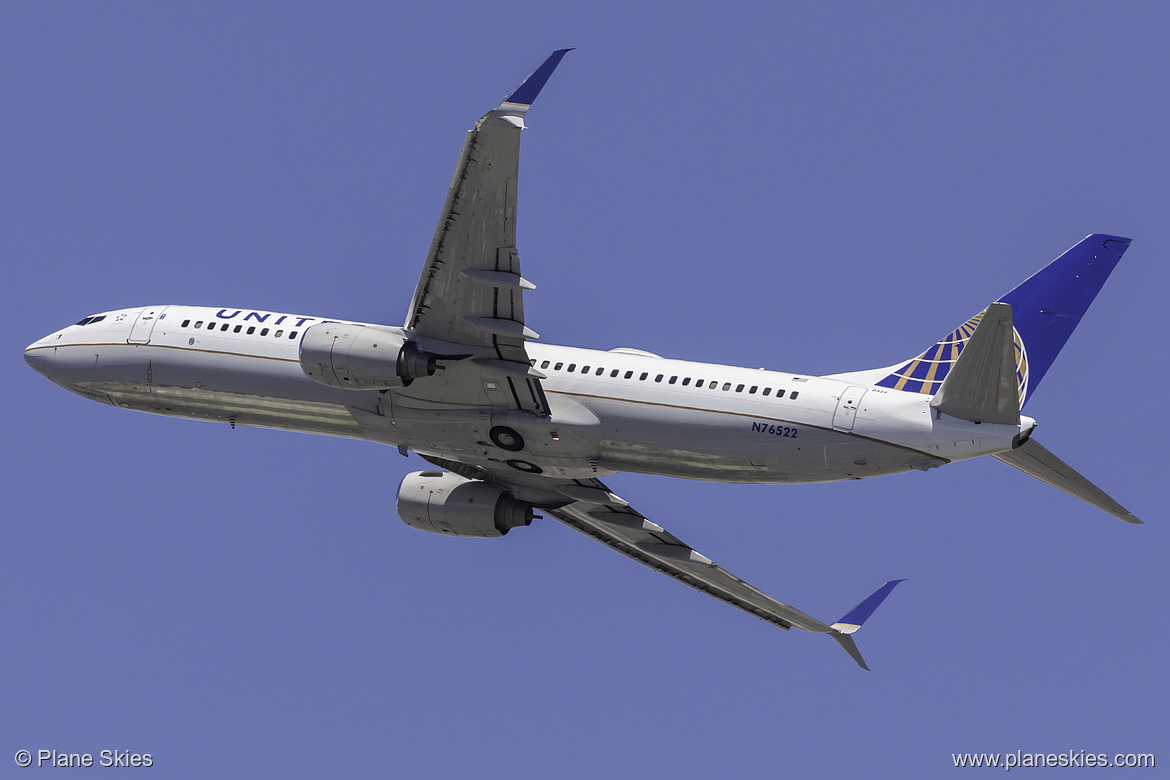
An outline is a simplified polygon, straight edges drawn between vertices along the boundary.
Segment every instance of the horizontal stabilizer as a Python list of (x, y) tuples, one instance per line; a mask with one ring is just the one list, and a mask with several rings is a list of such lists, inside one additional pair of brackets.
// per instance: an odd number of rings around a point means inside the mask
[(1126, 522), (1137, 524), (1143, 523), (1103, 491), (1066, 464), (1033, 439), (1029, 439), (1015, 450), (994, 455), (995, 458), (1037, 479), (1061, 490)]
[(983, 423), (1018, 425), (1020, 420), (1020, 409), (1015, 340), (1011, 305), (993, 302), (988, 308), (929, 405), (938, 411), (960, 419)]

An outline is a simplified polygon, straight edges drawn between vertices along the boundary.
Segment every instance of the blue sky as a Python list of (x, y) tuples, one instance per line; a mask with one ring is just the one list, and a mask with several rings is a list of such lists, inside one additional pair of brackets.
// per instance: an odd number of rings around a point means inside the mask
[[(1145, 3), (836, 4), (754, 3), (596, 3), (569, 9), (542, 3), (315, 3), (8, 3), (0, 7), (1, 244), (7, 271), (1, 369), (8, 392), (0, 585), (0, 763), (20, 749), (151, 752), (154, 777), (260, 776), (940, 776), (956, 752), (1151, 752), (1170, 762), (1167, 740), (1165, 464), (1165, 349), (1151, 331), (1168, 289), (1167, 11)], [(90, 313), (124, 306), (175, 303), (248, 307), (397, 324), (403, 320), (466, 129), (556, 48), (574, 46), (529, 115), (522, 157), (519, 228), (528, 321), (549, 343), (646, 349), (674, 357), (819, 374), (887, 365), (916, 354), (1091, 231), (1133, 236), (1133, 245), (1028, 406), (1042, 442), (1148, 522), (1132, 528), (991, 460), (877, 480), (817, 486), (729, 486), (623, 474), (607, 481), (634, 506), (742, 578), (821, 619), (835, 619), (887, 579), (908, 578), (856, 637), (874, 673), (861, 672), (828, 638), (778, 630), (655, 574), (550, 520), (495, 541), (441, 539), (404, 527), (393, 510), (398, 480), (424, 463), (373, 444), (159, 418), (102, 408), (48, 384), (20, 359), (28, 342)]]

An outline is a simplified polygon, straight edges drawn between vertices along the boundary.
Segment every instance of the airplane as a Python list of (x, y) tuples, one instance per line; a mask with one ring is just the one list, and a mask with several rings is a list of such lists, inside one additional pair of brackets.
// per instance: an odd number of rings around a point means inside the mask
[(605, 351), (543, 344), (524, 318), (523, 297), (536, 287), (521, 274), (516, 235), (519, 140), (531, 105), (569, 49), (558, 50), (468, 132), (423, 268), (402, 327), (239, 308), (158, 305), (101, 312), (39, 339), (24, 351), (30, 367), (76, 395), (110, 406), (164, 415), (370, 440), (420, 455), (434, 467), (406, 475), (397, 489), (397, 512), (405, 524), (424, 531), (462, 537), (501, 537), (543, 513), (664, 574), (785, 630), (792, 628), (829, 635), (864, 669), (868, 668), (852, 636), (901, 580), (890, 580), (834, 623), (825, 623), (752, 587), (678, 539), (610, 490), (600, 479), (624, 471), (729, 483), (795, 484), (858, 479), (934, 468), (988, 455), (1132, 524), (1141, 521), (1031, 437), (1037, 421), (1020, 413), (1131, 241), (1123, 237), (1093, 233), (918, 355), (889, 367), (822, 376), (676, 360), (628, 347)]

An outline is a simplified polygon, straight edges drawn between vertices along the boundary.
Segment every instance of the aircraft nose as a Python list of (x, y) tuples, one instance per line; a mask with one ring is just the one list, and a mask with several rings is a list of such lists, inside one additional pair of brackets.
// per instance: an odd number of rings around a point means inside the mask
[(29, 366), (41, 374), (47, 376), (50, 358), (49, 354), (52, 350), (46, 348), (45, 339), (41, 339), (28, 346), (24, 352), (24, 357)]

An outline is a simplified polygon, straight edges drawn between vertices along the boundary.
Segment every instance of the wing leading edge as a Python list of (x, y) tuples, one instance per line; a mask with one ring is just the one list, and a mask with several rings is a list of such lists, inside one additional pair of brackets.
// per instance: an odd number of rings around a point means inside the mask
[(901, 580), (890, 580), (834, 623), (830, 625), (768, 595), (724, 569), (637, 511), (597, 479), (565, 481), (538, 475), (518, 475), (498, 462), (481, 459), (473, 464), (424, 455), (425, 460), (466, 478), (491, 482), (508, 489), (517, 497), (535, 504), (542, 514), (550, 516), (638, 562), (703, 593), (786, 630), (793, 627), (830, 636), (864, 669), (869, 670), (851, 635), (859, 629)]
[(467, 382), (456, 383), (445, 402), (457, 405), (483, 406), (481, 390), (485, 373), (509, 389), (507, 406), (547, 417), (548, 406), (539, 382), (543, 375), (531, 368), (524, 343), (539, 336), (525, 324), (522, 294), (536, 286), (522, 277), (516, 242), (516, 219), (520, 137), (526, 112), (568, 49), (556, 51), (497, 107), (480, 118), (468, 133), (403, 327), (433, 353), (468, 359), (477, 369)]
[(576, 500), (563, 506), (542, 511), (623, 554), (690, 587), (786, 630), (793, 627), (810, 632), (827, 634), (840, 644), (863, 669), (869, 669), (851, 637), (901, 580), (890, 581), (831, 626), (768, 595), (722, 568), (632, 508), (623, 500), (614, 495), (598, 480), (562, 488), (560, 492)]

